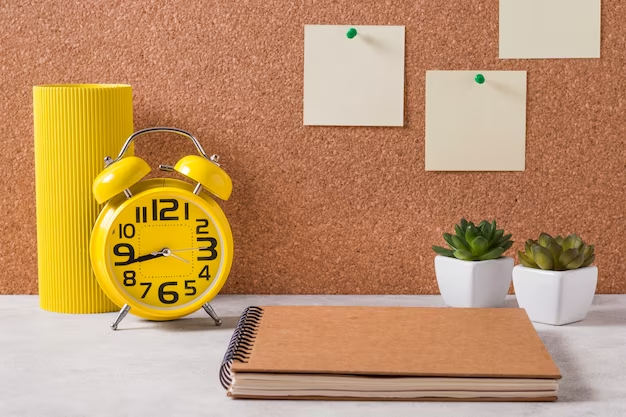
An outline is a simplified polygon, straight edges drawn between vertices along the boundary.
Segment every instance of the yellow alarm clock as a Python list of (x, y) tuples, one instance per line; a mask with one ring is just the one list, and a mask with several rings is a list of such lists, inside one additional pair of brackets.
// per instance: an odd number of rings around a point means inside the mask
[[(209, 303), (219, 292), (228, 277), (233, 257), (233, 241), (230, 226), (222, 210), (210, 195), (227, 201), (232, 191), (232, 181), (219, 164), (219, 155), (208, 157), (197, 139), (188, 132), (174, 128), (156, 127), (137, 131), (127, 139), (116, 159), (105, 157), (105, 168), (94, 181), (93, 194), (99, 204), (107, 202), (96, 220), (90, 240), (90, 254), (94, 273), (104, 292), (121, 310), (111, 327), (115, 330), (128, 312), (149, 320), (170, 320), (182, 317), (203, 308), (219, 326), (221, 321)], [(159, 165), (160, 170), (177, 172), (194, 184), (176, 179), (157, 178), (141, 181), (151, 170), (144, 160), (135, 156), (123, 157), (127, 150), (138, 136), (154, 132), (171, 132), (190, 138), (200, 154), (182, 157), (175, 166)]]

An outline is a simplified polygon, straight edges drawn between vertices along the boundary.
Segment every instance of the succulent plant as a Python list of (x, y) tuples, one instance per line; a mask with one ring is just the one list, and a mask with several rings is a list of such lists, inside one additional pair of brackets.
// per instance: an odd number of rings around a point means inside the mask
[(553, 237), (546, 233), (541, 233), (537, 240), (528, 240), (525, 244), (525, 252), (518, 251), (519, 259), (523, 266), (538, 269), (559, 271), (576, 269), (588, 266), (595, 260), (594, 245), (586, 245), (578, 235), (572, 234), (564, 238), (561, 236)]
[(511, 234), (504, 235), (504, 229), (497, 229), (496, 220), (490, 223), (485, 220), (481, 221), (478, 226), (470, 222), (463, 218), (459, 224), (455, 225), (455, 235), (444, 233), (443, 237), (450, 249), (437, 246), (432, 247), (437, 254), (462, 260), (471, 261), (476, 261), (497, 259), (507, 250), (512, 246)]

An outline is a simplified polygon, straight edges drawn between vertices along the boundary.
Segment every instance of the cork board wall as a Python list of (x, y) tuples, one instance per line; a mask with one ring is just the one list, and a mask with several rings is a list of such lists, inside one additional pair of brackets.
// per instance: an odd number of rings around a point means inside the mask
[[(385, 0), (285, 0), (213, 1), (195, 0), (114, 2), (46, 0), (35, 2), (15, 0), (0, 4), (1, 43), (0, 68), (1, 171), (0, 293), (37, 293), (32, 101), (32, 85), (55, 83), (128, 83), (134, 87), (135, 129), (166, 124), (196, 133), (208, 152), (221, 154), (223, 166), (235, 181), (232, 200), (221, 204), (232, 225), (236, 248), (234, 266), (224, 293), (437, 293), (431, 244), (442, 243), (441, 235), (463, 216), (476, 220), (496, 218), (520, 243), (542, 231), (553, 233), (576, 232), (597, 245), (598, 293), (626, 292), (626, 264), (621, 242), (626, 234), (625, 209), (626, 200), (625, 149), (626, 127), (626, 5), (620, 0), (602, 0), (602, 58), (569, 60), (498, 60), (498, 0)], [(424, 99), (425, 71), (439, 69), (528, 70), (526, 171), (498, 173), (424, 172)], [(303, 28), (304, 24), (406, 25), (405, 128), (303, 127)], [(153, 165), (171, 163), (194, 148), (182, 138), (163, 136), (139, 141), (136, 151)]]

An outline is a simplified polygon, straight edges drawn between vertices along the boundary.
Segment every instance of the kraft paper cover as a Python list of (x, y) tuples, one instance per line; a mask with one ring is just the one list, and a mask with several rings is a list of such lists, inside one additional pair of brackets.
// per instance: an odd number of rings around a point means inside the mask
[(263, 313), (247, 363), (234, 361), (231, 369), (235, 372), (305, 373), (406, 376), (491, 377), (516, 378), (561, 378), (560, 373), (523, 309), (492, 309), (377, 307), (270, 306), (262, 307)]

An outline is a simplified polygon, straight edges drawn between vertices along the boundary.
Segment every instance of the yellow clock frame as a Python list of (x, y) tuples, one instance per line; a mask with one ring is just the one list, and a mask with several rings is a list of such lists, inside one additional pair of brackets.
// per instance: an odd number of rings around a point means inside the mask
[[(233, 255), (233, 242), (231, 230), (225, 215), (215, 200), (202, 190), (227, 201), (232, 191), (232, 180), (220, 167), (218, 154), (208, 157), (199, 142), (188, 132), (176, 128), (157, 127), (137, 131), (128, 138), (116, 159), (105, 157), (105, 168), (94, 181), (93, 192), (98, 203), (107, 202), (98, 216), (91, 235), (90, 252), (94, 273), (103, 291), (121, 309), (111, 328), (115, 331), (128, 312), (150, 320), (174, 320), (203, 308), (219, 326), (222, 322), (209, 303), (219, 292), (225, 283), (231, 268)], [(196, 185), (176, 179), (157, 178), (140, 181), (150, 172), (150, 167), (140, 157), (123, 157), (138, 136), (155, 132), (175, 133), (191, 139), (200, 155), (189, 155), (181, 158), (175, 166), (159, 165), (160, 170), (176, 172), (193, 181)], [(135, 257), (135, 245), (140, 247), (143, 235), (143, 248), (148, 247), (148, 253)], [(193, 291), (179, 296), (180, 292), (172, 291), (172, 287), (180, 287), (181, 277), (184, 281), (184, 289)], [(207, 282), (201, 282), (198, 291), (196, 280), (198, 269)], [(157, 215), (157, 204), (174, 203), (169, 207), (160, 209), (160, 219)], [(162, 243), (166, 238), (167, 246), (155, 248), (155, 241)], [(150, 291), (153, 285), (160, 283), (157, 300), (156, 289)], [(117, 258), (123, 262), (112, 262), (112, 250)], [(170, 241), (179, 247), (170, 249)], [(185, 263), (170, 262), (174, 258)], [(191, 276), (194, 280), (184, 280)]]

